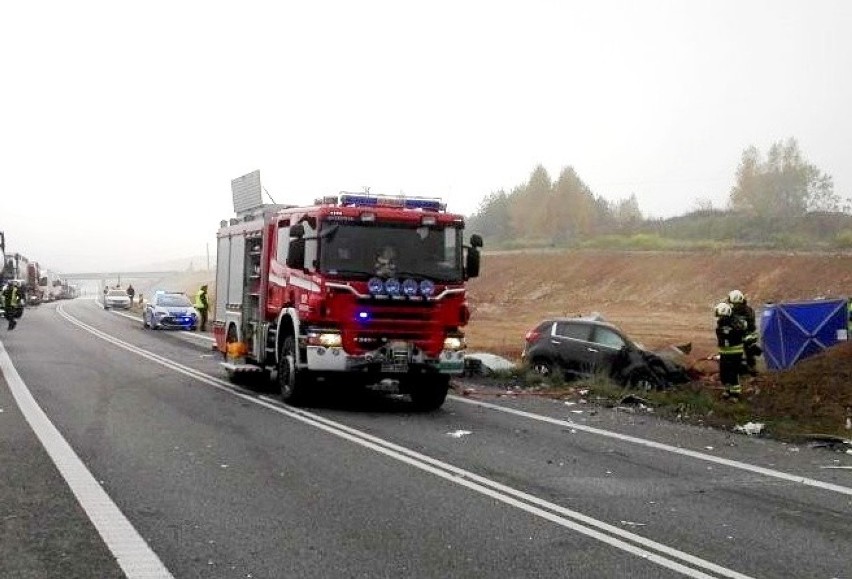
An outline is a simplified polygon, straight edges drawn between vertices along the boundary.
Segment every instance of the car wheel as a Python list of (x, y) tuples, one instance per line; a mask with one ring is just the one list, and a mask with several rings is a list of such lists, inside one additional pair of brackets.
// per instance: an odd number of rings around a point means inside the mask
[(644, 391), (650, 391), (659, 387), (659, 379), (657, 379), (649, 369), (643, 368), (639, 368), (630, 373), (628, 377), (628, 385), (630, 388)]
[(280, 390), (281, 400), (289, 404), (296, 405), (304, 403), (307, 397), (308, 381), (306, 373), (297, 369), (296, 362), (295, 341), (293, 336), (286, 336), (283, 342), (277, 365), (277, 380)]
[(149, 324), (147, 315), (143, 311), (143, 328), (145, 329), (149, 329)]
[(554, 370), (554, 366), (552, 362), (546, 359), (540, 358), (535, 360), (531, 364), (531, 368), (535, 373), (545, 377), (549, 377), (553, 374)]
[(409, 394), (416, 409), (420, 411), (427, 412), (436, 410), (442, 406), (446, 398), (449, 388), (450, 377), (446, 375), (430, 375), (426, 376), (420, 376), (413, 380), (411, 385)]

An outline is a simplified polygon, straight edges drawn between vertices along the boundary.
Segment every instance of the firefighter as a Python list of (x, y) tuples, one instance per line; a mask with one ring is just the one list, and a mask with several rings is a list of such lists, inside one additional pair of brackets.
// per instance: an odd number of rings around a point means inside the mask
[(132, 306), (135, 294), (135, 291), (132, 285), (133, 284), (129, 284), (127, 289), (126, 292), (130, 298), (130, 302), (131, 306)]
[(736, 289), (729, 292), (727, 302), (731, 305), (733, 315), (741, 319), (745, 326), (745, 334), (743, 338), (744, 354), (745, 367), (743, 369), (745, 373), (753, 376), (757, 375), (756, 364), (756, 357), (761, 355), (762, 351), (758, 343), (758, 335), (756, 326), (754, 309), (748, 304), (745, 296), (742, 291)]
[(21, 302), (22, 298), (18, 286), (18, 282), (14, 281), (7, 284), (2, 291), (2, 299), (5, 312), (5, 316), (8, 322), (8, 330), (12, 330), (16, 327), (17, 323), (16, 317), (18, 308), (22, 307)]
[(396, 252), (394, 248), (388, 245), (376, 254), (374, 268), (376, 275), (384, 277), (392, 277), (396, 271)]
[(720, 379), (725, 388), (724, 397), (734, 399), (738, 399), (742, 391), (740, 383), (740, 372), (744, 352), (743, 339), (745, 335), (745, 323), (741, 318), (734, 316), (732, 306), (726, 302), (720, 302), (715, 308), (715, 314), (717, 318), (716, 336), (719, 349), (719, 359)]
[(208, 286), (205, 284), (200, 287), (196, 295), (194, 307), (198, 310), (200, 317), (200, 321), (198, 327), (198, 331), (206, 331), (206, 326), (208, 315), (209, 305), (207, 293)]

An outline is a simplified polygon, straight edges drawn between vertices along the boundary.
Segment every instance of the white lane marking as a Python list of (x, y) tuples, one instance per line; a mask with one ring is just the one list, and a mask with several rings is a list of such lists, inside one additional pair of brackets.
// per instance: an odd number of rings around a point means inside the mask
[[(194, 339), (202, 340), (211, 342), (215, 342), (215, 339), (205, 335), (190, 331), (180, 330), (177, 334), (184, 336), (190, 337)], [(143, 318), (130, 314), (113, 310), (107, 310), (112, 313), (143, 324)]]
[(306, 411), (289, 407), (267, 397), (254, 395), (248, 391), (236, 388), (229, 383), (173, 361), (113, 337), (71, 316), (60, 307), (59, 312), (65, 319), (92, 334), (118, 347), (135, 353), (175, 371), (212, 386), (223, 392), (261, 406), (429, 473), (592, 538), (690, 577), (709, 578), (714, 576), (684, 565), (675, 559), (721, 576), (736, 579), (749, 579), (745, 575), (569, 509), (404, 447)]
[(106, 544), (127, 577), (133, 579), (172, 578), (171, 574), (103, 489), (37, 403), (14, 367), (1, 341), (0, 344), (0, 368), (13, 395), (25, 418)]
[(573, 422), (506, 407), (482, 401), (455, 396), (448, 396), (454, 401), (482, 407), (542, 422), (548, 423), (643, 446), (729, 467), (754, 473), (769, 477), (814, 487), (847, 495), (852, 495), (852, 488), (802, 476), (703, 453), (670, 445), (615, 432), (579, 424)]

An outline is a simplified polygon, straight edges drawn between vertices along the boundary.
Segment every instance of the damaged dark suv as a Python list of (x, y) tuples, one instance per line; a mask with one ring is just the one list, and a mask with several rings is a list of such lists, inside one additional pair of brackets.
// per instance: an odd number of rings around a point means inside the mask
[(687, 382), (689, 378), (684, 368), (660, 355), (645, 350), (627, 337), (620, 329), (597, 316), (586, 317), (556, 318), (545, 320), (526, 333), (522, 359), (533, 371), (546, 376), (561, 371), (567, 379), (586, 378), (597, 375), (603, 375), (623, 385), (646, 390), (667, 388), (674, 384)]

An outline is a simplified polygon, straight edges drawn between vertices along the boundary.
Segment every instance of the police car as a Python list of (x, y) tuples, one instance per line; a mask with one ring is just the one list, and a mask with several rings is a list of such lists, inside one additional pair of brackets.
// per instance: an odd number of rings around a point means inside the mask
[(175, 292), (157, 291), (145, 305), (143, 313), (143, 327), (154, 329), (180, 329), (190, 331), (195, 331), (198, 325), (199, 315), (187, 296), (181, 292)]

